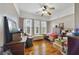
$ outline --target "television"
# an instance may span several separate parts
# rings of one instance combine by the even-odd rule
[[[16,22],[10,19],[6,16],[4,16],[4,44],[11,42],[13,39],[12,40],[12,35],[14,32],[18,32],[18,28],[17,27]]]
[[[11,19],[7,18],[8,22],[9,32],[13,33],[14,32],[18,32],[18,30],[16,22]]]
[[[12,42],[13,40],[12,36],[14,32],[18,32],[18,28],[17,27],[16,22],[10,19],[6,16],[3,17],[4,19],[3,18],[4,22],[4,50],[5,52],[8,48],[7,49],[6,44]]]

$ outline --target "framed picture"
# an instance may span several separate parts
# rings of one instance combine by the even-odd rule
[[[64,27],[64,23],[60,23],[59,26],[59,27],[63,29]]]

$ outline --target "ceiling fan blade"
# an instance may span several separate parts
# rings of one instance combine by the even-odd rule
[[[44,14],[41,14],[41,16],[44,16]]]
[[[52,13],[48,12],[47,11],[48,15],[52,15],[50,14]]]
[[[56,8],[52,7],[48,9],[53,9],[54,10]]]

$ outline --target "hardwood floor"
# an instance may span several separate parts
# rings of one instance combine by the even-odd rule
[[[42,40],[36,40],[38,41],[33,41],[33,47],[27,48],[25,48],[25,53],[24,51],[25,55],[62,55],[60,51],[57,49],[53,47],[53,43],[49,43],[48,41]]]

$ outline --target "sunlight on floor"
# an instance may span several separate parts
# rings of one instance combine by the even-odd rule
[[[52,46],[54,45],[46,41],[42,40],[39,41],[34,41],[33,43],[33,47],[27,48],[25,48],[25,54],[28,55],[61,55],[60,51]]]

